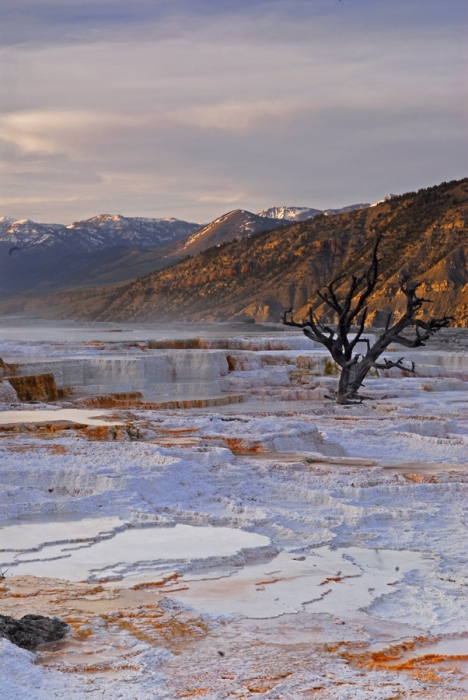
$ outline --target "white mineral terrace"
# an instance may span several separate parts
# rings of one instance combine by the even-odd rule
[[[302,336],[277,327],[205,324],[175,327],[57,324],[11,319],[0,322],[0,356],[4,362],[0,412],[0,613],[19,618],[29,613],[61,617],[71,626],[66,640],[28,652],[0,638],[0,700],[98,699],[155,700],[245,698],[358,700],[404,698],[447,700],[466,698],[468,690],[468,493],[468,332],[454,329],[419,350],[389,349],[388,355],[416,362],[416,372],[380,371],[367,378],[365,392],[372,399],[360,405],[339,406],[326,398],[337,387],[337,370],[325,352]],[[52,403],[20,401],[7,376],[20,377],[52,373],[64,398]]]

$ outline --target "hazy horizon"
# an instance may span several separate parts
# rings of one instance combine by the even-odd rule
[[[53,224],[60,224],[65,226],[94,218],[98,216],[121,216],[130,218],[152,218],[156,219],[167,218],[178,218],[176,217],[154,217],[150,216],[146,217],[142,217],[138,214],[126,215],[128,214],[123,214],[119,211],[112,212],[106,211],[108,212],[97,212],[88,217],[79,219],[75,219],[72,221],[51,221],[53,220],[44,221],[22,217],[23,218],[18,218],[10,217],[4,214],[0,213],[0,218],[8,218],[12,219],[16,222],[21,221],[32,220],[36,223]],[[208,224],[227,213],[230,211],[223,211],[214,216],[210,221],[191,221],[186,223],[197,223],[203,226]],[[304,206],[302,205],[273,205],[263,207],[260,211],[277,206],[282,206],[294,208]],[[362,204],[365,202],[353,202],[343,206],[344,207],[356,204]],[[250,212],[255,214],[260,212]],[[239,207],[239,209],[244,209],[246,208]],[[315,208],[311,206],[310,208]]]
[[[208,222],[230,210],[240,208],[255,212],[271,206],[307,206],[323,209],[379,200],[389,193],[399,194],[466,176],[466,7],[458,0],[393,0],[391,4],[380,0],[223,0],[133,0],[5,0],[2,6],[4,32],[1,38],[4,90],[0,106],[0,134],[4,163],[0,201],[0,216],[66,224],[104,213],[158,218],[171,216],[188,221]]]

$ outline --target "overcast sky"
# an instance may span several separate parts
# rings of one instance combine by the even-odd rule
[[[4,165],[0,196],[0,215],[66,223],[101,213],[119,213],[130,216],[172,216],[191,221],[208,221],[236,207],[255,211],[274,205],[333,207],[376,200],[388,193],[400,193],[467,175],[466,120],[466,77],[467,9],[466,0],[143,0],[2,0],[2,89],[0,111],[0,135]]]

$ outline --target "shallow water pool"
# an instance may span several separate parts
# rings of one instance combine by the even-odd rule
[[[43,409],[18,411],[13,410],[9,411],[0,411],[0,425],[23,423],[34,423],[43,422],[66,421],[93,426],[120,425],[119,421],[113,421],[110,422],[105,420],[106,410],[72,409],[47,410],[41,410]]]
[[[108,579],[117,579],[127,576],[138,576],[166,571],[177,562],[232,557],[242,550],[265,547],[270,544],[269,537],[226,527],[198,527],[178,524],[174,527],[132,527],[111,518],[101,520],[97,518],[67,523],[57,523],[55,527],[50,523],[41,523],[31,526],[14,525],[0,529],[0,569],[9,569],[9,575],[30,575],[78,581]]]

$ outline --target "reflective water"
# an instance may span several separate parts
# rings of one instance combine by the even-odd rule
[[[354,619],[357,613],[371,605],[380,596],[394,592],[395,588],[407,572],[416,569],[422,571],[429,571],[430,565],[419,552],[368,549],[355,547],[333,550],[328,547],[320,547],[304,557],[284,551],[268,563],[249,565],[214,579],[202,574],[194,577],[189,574],[179,580],[187,589],[173,594],[176,598],[204,612],[240,613],[253,618],[263,618],[301,611],[331,613],[342,619]]]
[[[38,409],[34,410],[17,411],[13,410],[9,411],[0,411],[0,424],[4,425],[8,424],[25,423],[50,422],[57,421],[67,421],[94,426],[119,425],[119,422],[114,420],[110,422],[105,420],[106,410],[78,409],[70,409],[44,410]]]
[[[229,557],[244,549],[263,547],[270,544],[269,537],[225,527],[197,527],[186,525],[177,525],[171,528],[153,527],[125,527],[125,523],[111,519],[87,519],[66,524],[55,524],[47,523],[7,526],[0,530],[0,545],[3,551],[0,568],[10,570],[10,575],[32,575],[78,581],[117,578],[155,573],[170,568],[170,562]]]
[[[2,317],[0,321],[0,340],[37,341],[86,341],[91,340],[114,341],[164,339],[175,339],[196,337],[201,333],[206,337],[219,335],[220,331],[224,337],[241,333],[249,335],[254,335],[278,331],[283,333],[284,329],[280,324],[246,324],[241,322],[235,323],[150,323],[120,324],[104,322],[94,322],[50,321],[43,319],[20,317]]]

